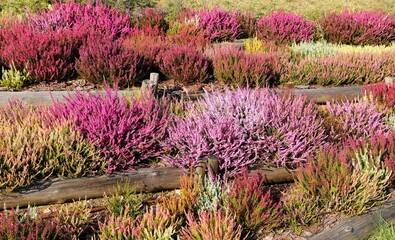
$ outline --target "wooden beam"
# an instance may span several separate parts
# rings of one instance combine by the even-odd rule
[[[391,224],[395,224],[395,201],[390,201],[379,208],[379,209],[366,214],[350,218],[343,221],[338,224],[332,228],[324,231],[310,238],[310,240],[325,240],[329,239],[344,240],[352,240],[367,239],[377,226],[383,219]]]
[[[114,194],[118,185],[125,186],[128,184],[135,187],[136,192],[145,192],[143,193],[165,191],[180,188],[180,176],[185,173],[182,169],[174,168],[147,168],[143,169],[139,169],[135,171],[111,176],[101,176],[66,180],[48,181],[40,185],[32,187],[23,191],[13,192],[6,194],[0,192],[0,209],[3,209],[4,205],[8,208],[14,208],[18,206],[22,208],[29,206],[49,205],[50,204],[70,202],[74,200],[100,198],[105,194],[110,195]],[[293,181],[292,172],[283,168],[252,170],[258,172],[265,176],[267,184],[271,184],[289,182]]]

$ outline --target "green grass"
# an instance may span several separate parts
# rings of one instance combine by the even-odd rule
[[[346,9],[358,11],[359,10],[379,10],[390,13],[391,15],[395,15],[395,1],[391,0],[350,0],[346,1],[342,0],[334,0],[330,2],[319,0],[275,0],[277,1],[269,0],[241,0],[237,1],[225,0],[195,0],[191,1],[183,0],[157,0],[159,6],[173,10],[178,8],[179,9],[183,7],[200,8],[207,6],[212,7],[217,5],[224,9],[250,11],[260,16],[265,15],[274,10],[282,10],[300,13],[309,19],[318,19],[324,14],[330,12],[338,12]]]
[[[379,221],[376,225],[376,229],[369,238],[371,240],[390,240],[395,239],[395,227],[394,225],[389,223],[382,218],[381,217]]]

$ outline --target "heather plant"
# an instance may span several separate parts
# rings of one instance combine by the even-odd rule
[[[332,13],[325,16],[320,23],[323,31],[324,37],[329,43],[360,45],[381,45],[379,44],[387,45],[395,38],[395,19],[384,13],[380,12],[366,11],[368,12],[356,12],[344,11],[340,13]]]
[[[104,240],[137,240],[139,232],[137,228],[135,228],[136,220],[137,219],[129,217],[126,213],[125,216],[119,216],[112,214],[103,222],[99,222],[99,228],[100,232],[99,239]]]
[[[225,204],[225,200],[230,190],[231,186],[227,184],[223,184],[222,181],[220,181],[216,179],[210,179],[212,178],[206,176],[203,180],[202,183],[202,188],[196,206],[199,212],[203,211],[208,211],[210,210],[215,211],[224,206]]]
[[[128,103],[125,97],[119,97],[117,91],[107,87],[105,94],[95,93],[86,94],[78,92],[73,96],[65,97],[65,103],[56,102],[51,106],[50,111],[52,116],[63,121],[71,120],[73,128],[82,133],[85,138],[90,140],[98,148],[108,164],[107,171],[110,172],[117,170],[128,170],[144,160],[153,159],[161,155],[163,151],[158,141],[163,139],[168,119],[166,101],[161,102],[157,100],[151,95],[144,95],[139,99],[131,98]]]
[[[33,81],[27,69],[26,68],[21,71],[17,70],[13,63],[10,69],[7,70],[2,67],[2,71],[0,83],[1,86],[4,86],[18,90],[19,90],[23,87],[32,83]]]
[[[302,42],[297,44],[293,43],[291,46],[292,51],[299,54],[302,58],[309,57],[325,57],[329,55],[335,55],[340,52],[339,46],[337,45],[328,43],[324,41],[320,41],[318,42]]]
[[[193,83],[199,83],[203,82],[208,78],[208,74],[209,64],[208,60],[204,57],[202,52],[193,48],[193,46],[188,45],[182,46],[176,45],[168,49],[160,52],[157,59],[160,69],[165,75],[167,77],[174,80],[177,84],[183,85]]]
[[[277,43],[281,43],[285,44],[295,42],[297,43],[305,41],[312,41],[314,35],[315,29],[314,23],[305,19],[300,15],[297,15],[293,13],[287,13],[283,11],[273,12],[266,17],[259,19],[257,23],[257,34],[259,38],[265,41],[272,41]]]
[[[245,38],[248,38],[256,36],[257,32],[257,18],[255,14],[249,11],[247,12],[236,11],[235,13],[237,16],[238,21],[240,24],[242,29],[242,33],[237,37],[241,39]]]
[[[323,213],[330,213],[337,212],[352,216],[357,215],[383,202],[388,196],[387,190],[389,177],[391,172],[381,163],[379,158],[364,151],[349,152],[340,150],[334,147],[327,147],[320,150],[316,156],[310,160],[310,163],[301,168],[295,179],[295,185],[288,191],[283,194],[284,208],[289,218],[289,221],[293,227],[297,229],[300,224],[310,224],[315,222],[319,222]],[[301,209],[297,207],[306,205]],[[380,170],[376,175],[376,170]]]
[[[264,178],[254,173],[251,178],[248,175],[248,171],[245,169],[244,171],[235,177],[231,186],[225,199],[224,208],[229,210],[232,215],[235,216],[236,223],[242,226],[242,235],[251,237],[255,236],[260,231],[268,232],[279,225],[281,221],[282,210],[281,209],[280,202],[274,200],[270,190],[264,190]]]
[[[384,53],[380,54],[370,53],[340,53],[333,56],[329,55],[325,57],[316,57],[304,58],[297,61],[288,61],[283,63],[283,71],[280,77],[280,83],[291,82],[298,84],[302,84],[306,85],[311,84],[316,84],[324,86],[330,85],[363,84],[381,82],[385,76],[390,76],[393,71],[394,59],[391,53]]]
[[[373,100],[373,102],[388,108],[390,109],[394,109],[395,105],[395,85],[385,84],[387,83],[382,82],[364,87],[363,91],[365,95],[366,95]]]
[[[340,44],[342,45],[338,45],[338,51],[341,53],[355,53],[353,52],[360,53],[372,53],[379,54],[389,52],[393,52],[395,49],[395,45],[389,45],[391,46],[385,45],[350,45]]]
[[[8,239],[12,240],[16,239],[25,240],[38,240],[55,239],[58,226],[54,222],[46,221],[40,219],[36,219],[28,217],[20,218],[21,217],[16,210],[13,209],[9,210],[5,210],[0,213],[0,239]]]
[[[201,49],[203,48],[210,44],[210,39],[207,38],[202,30],[199,26],[198,23],[192,22],[189,20],[184,20],[184,22],[178,22],[172,23],[167,33],[169,37],[169,41],[173,42],[174,44],[183,45],[190,45],[197,46],[195,47]]]
[[[232,215],[229,211],[221,209],[217,211],[211,211],[201,212],[197,219],[191,214],[187,212],[187,226],[182,230],[180,235],[182,239],[191,240],[218,239],[219,240],[237,240],[241,238],[241,233],[242,229],[240,225],[238,225],[236,221],[236,217]]]
[[[328,115],[325,121],[328,128],[328,134],[333,142],[340,142],[347,139],[350,135],[355,138],[364,137],[370,138],[375,134],[379,135],[388,133],[390,129],[386,124],[386,117],[385,113],[378,110],[373,103],[358,99],[352,101],[348,100],[332,103],[327,102],[327,110]]]
[[[234,91],[227,89],[222,93],[215,91],[211,94],[205,93],[203,98],[194,103],[189,103],[189,112],[185,113],[185,117],[175,116],[173,120],[169,125],[167,132],[167,138],[162,142],[168,154],[163,158],[173,165],[187,169],[198,164],[200,158],[212,155],[219,157],[221,175],[235,175],[242,167],[247,166],[259,160],[269,165],[295,167],[306,162],[306,157],[325,142],[326,136],[324,127],[313,104],[304,97],[285,93],[281,95],[265,89],[243,89],[239,88]]]
[[[121,216],[125,214],[133,218],[137,217],[143,213],[143,205],[142,205],[144,198],[143,194],[137,194],[133,187],[126,183],[126,186],[122,187],[118,184],[115,194],[111,196],[105,198],[107,204],[107,208],[110,213],[115,216]]]
[[[237,13],[233,12],[234,13],[221,10],[219,7],[215,6],[214,8],[210,10],[206,9],[201,11],[198,19],[200,28],[204,30],[204,35],[213,42],[231,41],[236,39],[242,34],[243,30],[241,25],[238,20]]]
[[[246,39],[244,40],[245,46],[245,52],[247,53],[251,53],[272,52],[278,52],[285,51],[289,49],[289,47],[285,45],[276,45],[275,43],[271,42],[266,42],[261,40],[257,37],[256,36],[253,38]]]
[[[233,88],[249,86],[254,87],[260,87],[273,85],[275,74],[273,67],[275,59],[271,53],[265,53],[247,54],[242,50],[232,46],[225,46],[217,47],[207,51],[207,54],[211,57],[214,71],[214,76],[217,80],[230,86]]]
[[[138,13],[137,19],[138,25],[141,28],[154,28],[158,29],[160,33],[165,33],[169,27],[167,22],[165,19],[166,15],[165,12],[158,8],[151,8],[147,7],[143,9],[142,10],[142,11]]]
[[[104,81],[113,85],[116,84],[121,87],[127,87],[135,85],[139,85],[149,70],[149,64],[141,53],[131,48],[125,48],[121,40],[116,40],[101,34],[92,34],[87,39],[86,43],[80,48],[79,53],[80,57],[76,63],[78,74],[89,82],[97,84],[102,84]]]
[[[44,31],[66,29],[72,29],[75,31],[85,31],[84,34],[90,33],[87,30],[100,33],[114,39],[122,38],[132,31],[132,24],[129,13],[122,13],[108,6],[98,3],[90,2],[86,4],[81,3],[77,3],[74,1],[69,1],[66,3],[58,2],[54,4],[50,10],[44,11],[37,15],[33,15],[29,17],[29,23],[32,27]]]
[[[13,100],[0,109],[1,114],[0,121],[0,170],[0,188],[6,188],[10,190],[18,187],[26,186],[39,181],[47,179],[49,177],[67,177],[71,178],[101,173],[105,166],[105,162],[100,159],[99,152],[95,149],[93,144],[83,138],[82,134],[72,129],[72,126],[66,121],[62,124],[54,123],[50,128],[46,124],[45,110],[36,109],[29,105],[18,100]]]
[[[15,68],[20,71],[27,69],[30,75],[35,81],[40,82],[44,81],[49,82],[66,80],[76,76],[75,65],[75,61],[78,56],[78,50],[80,43],[79,32],[68,29],[63,29],[56,31],[41,31],[35,28],[30,27],[24,23],[15,23],[11,27],[0,30],[0,37],[2,54],[1,57],[3,62],[10,68],[14,64]]]

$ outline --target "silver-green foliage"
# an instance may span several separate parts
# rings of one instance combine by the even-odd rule
[[[16,68],[14,64],[12,64],[10,69],[6,69],[2,68],[2,77],[0,81],[0,85],[3,86],[12,88],[18,90],[25,86],[34,82],[33,78],[30,75],[27,69],[25,68],[21,71]]]
[[[336,55],[339,51],[339,47],[336,45],[328,43],[324,41],[320,41],[318,42],[303,42],[298,44],[294,43],[291,45],[291,49],[302,57],[322,57],[330,55]]]
[[[224,205],[224,201],[229,191],[229,185],[227,184],[223,184],[222,181],[218,180],[213,180],[206,176],[203,181],[202,184],[202,191],[200,195],[197,203],[197,207],[198,211],[202,211],[211,210],[215,211]]]

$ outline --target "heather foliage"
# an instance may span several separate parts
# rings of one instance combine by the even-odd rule
[[[227,84],[233,88],[249,86],[254,87],[260,87],[272,85],[275,79],[274,62],[275,61],[274,56],[270,53],[263,53],[247,54],[241,49],[226,45],[221,47],[217,47],[207,51],[207,55],[211,57],[214,71],[214,77],[221,82]]]
[[[313,37],[315,31],[315,27],[312,22],[305,19],[300,15],[297,15],[293,13],[287,13],[283,11],[277,12],[272,12],[269,16],[259,19],[257,23],[257,33],[259,38],[266,41],[272,41],[278,43],[285,43],[285,44],[294,42],[311,41]]]
[[[220,164],[220,170],[225,174],[233,174],[237,172],[243,167],[260,160],[267,164],[272,165],[294,167],[305,162],[307,156],[319,146],[323,144],[326,137],[324,131],[313,104],[309,102],[303,97],[296,97],[291,94],[278,95],[266,89],[238,89],[234,91],[226,89],[224,93],[215,91],[211,94],[206,93],[203,98],[189,106],[190,111],[183,117],[175,116],[168,129],[168,137],[163,141],[169,154],[163,158],[174,165],[188,169],[198,163],[199,158],[211,155],[219,156]]]
[[[243,12],[237,11],[236,13],[239,24],[240,23],[242,30],[242,32],[239,38],[247,38],[256,36],[257,32],[257,26],[256,28],[257,22],[257,17],[251,12]]]
[[[297,229],[301,224],[305,225],[320,221],[319,216],[324,213],[339,212],[352,216],[357,215],[370,208],[384,201],[388,196],[387,192],[388,180],[391,173],[382,163],[379,156],[375,156],[366,151],[357,151],[353,152],[341,151],[333,147],[327,147],[320,150],[317,155],[310,160],[310,164],[304,166],[297,175],[295,181],[295,185],[291,187],[289,191],[285,192],[283,197],[284,207],[287,213],[291,226]]]
[[[11,210],[9,211],[5,210],[0,213],[0,239],[8,239],[12,240],[16,239],[25,240],[39,240],[54,239],[56,236],[56,232],[58,227],[55,222],[48,221],[44,221],[40,219],[35,219],[29,216],[21,217],[17,210]]]
[[[335,13],[329,14],[322,19],[320,24],[322,28],[325,39],[331,43],[337,43],[357,45],[378,45],[382,44],[387,45],[395,38],[395,19],[381,12],[355,12],[345,11],[338,14]]]
[[[210,210],[215,211],[224,206],[225,204],[225,199],[226,199],[229,192],[231,186],[227,184],[223,184],[223,182],[206,176],[203,180],[202,182],[202,186],[201,193],[200,193],[196,207],[198,211],[206,211]]]
[[[107,204],[107,208],[109,212],[113,215],[118,216],[122,216],[124,213],[131,217],[137,217],[143,213],[143,207],[142,203],[144,199],[143,194],[137,194],[133,187],[126,183],[126,186],[122,187],[118,183],[117,187],[117,191],[111,196],[105,198]]]
[[[371,97],[374,102],[385,107],[392,109],[394,109],[395,105],[395,85],[391,85],[384,83],[377,83],[377,84],[365,86],[363,90],[365,94],[369,97]]]
[[[193,46],[189,45],[182,46],[176,45],[166,50],[161,51],[158,57],[158,60],[161,72],[163,72],[167,77],[175,80],[175,82],[181,85],[193,83],[199,83],[205,81],[208,77],[208,72],[209,64],[208,60],[204,57],[202,52],[198,50],[195,50]]]
[[[323,57],[332,55],[336,55],[340,50],[338,45],[328,43],[324,41],[321,41],[317,42],[302,42],[297,44],[293,43],[291,46],[292,51],[299,54],[302,58],[309,57]]]
[[[209,211],[200,213],[197,220],[193,215],[189,213],[186,215],[187,219],[187,227],[181,231],[181,235],[182,239],[191,240],[203,240],[207,239],[230,240],[236,240],[240,239],[241,235],[241,226],[237,224],[236,219],[233,215],[226,210],[221,209],[217,211]]]
[[[131,168],[141,161],[158,157],[163,151],[159,145],[158,141],[164,136],[164,128],[167,124],[168,120],[167,110],[164,103],[158,101],[152,95],[146,96],[142,96],[141,99],[132,99],[128,102],[125,97],[118,97],[118,92],[107,88],[105,94],[90,94],[86,95],[78,91],[74,97],[69,96],[65,97],[66,103],[55,103],[50,109],[53,116],[64,121],[71,120],[75,129],[83,134],[84,137],[92,141],[108,162],[108,166],[107,170],[110,172],[117,170],[126,170]]]
[[[18,90],[27,85],[33,82],[33,80],[30,76],[29,72],[26,68],[21,71],[17,70],[13,63],[8,71],[7,69],[2,68],[2,74],[0,82],[0,86],[4,86],[12,88]]]
[[[82,134],[72,129],[72,127],[67,121],[62,124],[55,123],[50,127],[46,126],[45,110],[35,109],[31,106],[20,101],[13,100],[4,107],[0,109],[0,160],[2,170],[0,173],[0,188],[7,188],[11,190],[17,187],[26,186],[38,181],[43,180],[51,176],[66,177],[78,177],[102,172],[105,164],[99,157],[99,153],[92,144],[83,138]]]
[[[324,86],[330,85],[365,84],[380,82],[385,76],[389,76],[394,72],[395,60],[391,52],[379,54],[371,53],[357,53],[344,53],[333,55],[329,55],[325,57],[311,57],[298,60],[289,61],[283,63],[284,70],[279,78],[282,83],[291,81],[297,84],[318,84]]]
[[[73,31],[69,29],[63,29],[56,31],[41,31],[35,28],[31,28],[25,24],[21,23],[16,23],[9,28],[0,30],[0,37],[2,52],[1,58],[8,67],[15,66],[17,70],[22,71],[26,68],[33,79],[39,82],[44,81],[55,81],[66,80],[76,75],[75,66],[75,62],[80,41],[78,37],[78,31]]]
[[[141,53],[131,48],[125,48],[121,40],[115,40],[107,36],[100,34],[91,34],[87,39],[86,43],[79,50],[80,57],[77,62],[77,68],[79,75],[83,77],[90,82],[95,83],[102,83],[105,81],[112,84],[117,84],[122,87],[137,85],[140,85],[144,77],[148,73],[149,67],[149,63]]]
[[[168,28],[168,24],[164,17],[166,17],[165,12],[158,8],[152,8],[146,7],[139,13],[138,14],[137,20],[139,28],[143,29],[146,28],[153,28],[158,29],[159,33],[164,33],[166,32]]]
[[[341,102],[327,103],[327,107],[328,115],[325,119],[327,125],[329,129],[329,135],[333,142],[340,142],[347,139],[350,135],[355,138],[364,137],[370,138],[374,135],[384,135],[390,131],[390,129],[386,124],[386,115],[382,112],[378,111],[374,104],[367,101],[357,99],[352,101],[346,100]]]
[[[280,218],[282,211],[279,203],[273,200],[273,196],[271,195],[270,190],[266,191],[265,192],[263,184],[265,179],[257,174],[253,174],[251,178],[248,175],[246,168],[243,172],[235,177],[225,200],[224,208],[229,210],[231,214],[235,216],[236,222],[243,227],[243,235],[251,237],[256,235],[259,230],[266,232],[270,231],[279,225],[281,220]]]
[[[198,19],[200,28],[203,29],[205,37],[209,38],[213,42],[232,41],[239,37],[242,33],[243,29],[241,25],[238,20],[237,14],[235,13],[224,11],[217,7],[212,8],[214,9],[208,10],[203,10],[199,13],[199,17]]]

